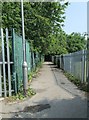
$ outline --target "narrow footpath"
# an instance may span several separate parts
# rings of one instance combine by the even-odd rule
[[[57,67],[50,62],[45,62],[43,65],[43,66],[39,72],[37,77],[35,78],[33,78],[33,80],[30,86],[36,91],[36,95],[35,95],[31,98],[25,100],[25,101],[18,103],[5,103],[5,101],[0,102],[0,106],[2,106],[2,108],[0,111],[2,117],[5,118],[87,118],[87,99],[84,92],[79,90],[77,87],[66,78],[60,69],[56,68]]]

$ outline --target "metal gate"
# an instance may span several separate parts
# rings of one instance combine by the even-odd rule
[[[9,32],[7,28],[5,30],[2,28],[0,28],[0,96],[5,96],[3,97],[10,96],[11,96],[13,91],[14,91],[13,89],[12,74],[13,65],[12,56],[12,51],[13,51],[12,47],[11,43],[12,45],[12,38],[10,30]]]

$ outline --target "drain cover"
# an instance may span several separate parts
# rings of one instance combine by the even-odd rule
[[[39,112],[45,109],[47,109],[51,107],[49,104],[41,104],[33,106],[28,106],[24,108],[23,112],[27,112],[34,113]]]

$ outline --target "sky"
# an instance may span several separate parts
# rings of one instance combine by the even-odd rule
[[[87,2],[71,2],[69,6],[67,8],[65,12],[66,18],[64,23],[65,27],[63,28],[66,33],[69,34],[73,32],[78,32],[82,34],[85,32],[87,32]]]

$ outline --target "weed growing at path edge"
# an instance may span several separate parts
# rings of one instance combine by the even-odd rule
[[[18,92],[17,94],[9,97],[5,98],[5,101],[9,102],[13,102],[22,101],[28,98],[30,98],[37,93],[31,88],[28,88],[26,96],[24,96],[23,91]]]
[[[78,86],[79,89],[85,91],[85,92],[89,92],[89,87],[87,82],[85,83],[83,83],[78,79],[72,75],[66,72],[63,72],[66,77],[77,86]]]

